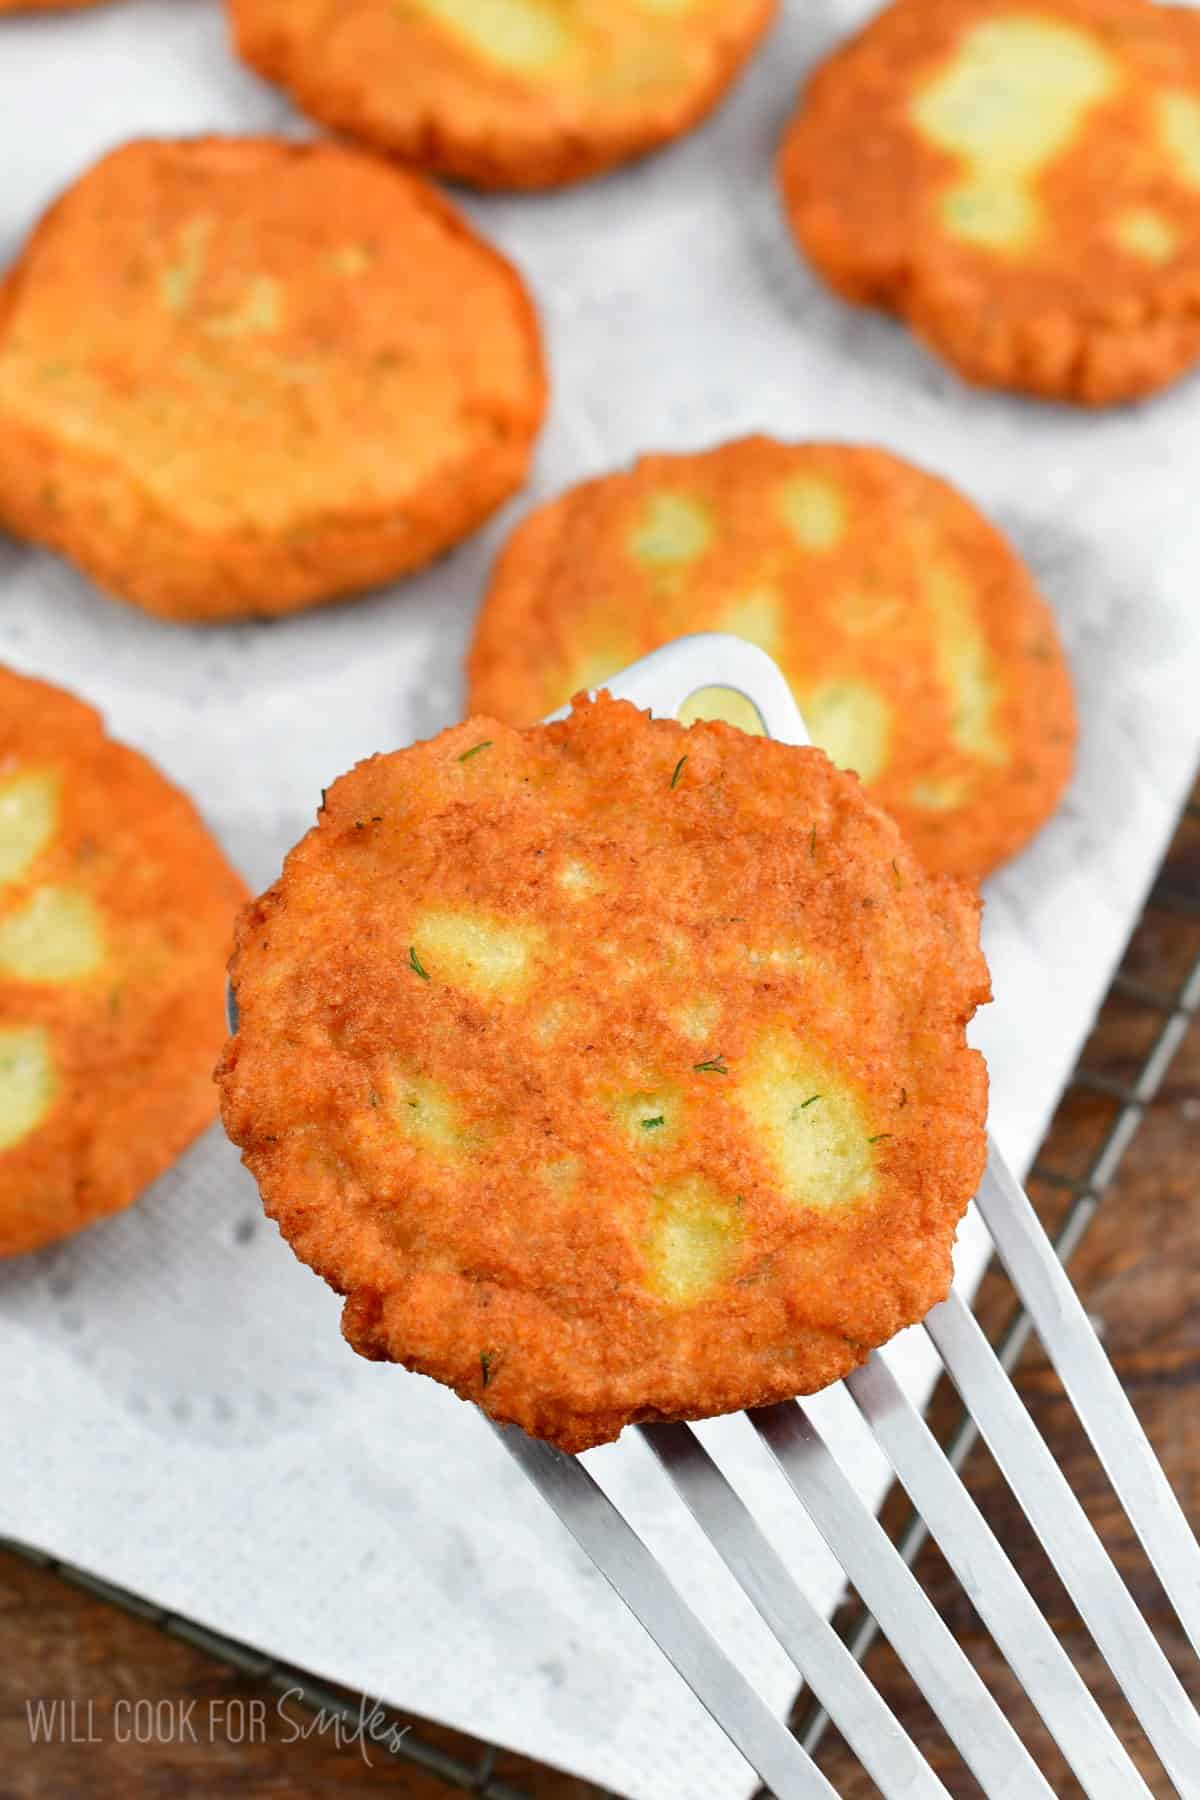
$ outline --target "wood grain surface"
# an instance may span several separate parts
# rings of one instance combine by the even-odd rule
[[[281,1717],[272,1689],[10,1553],[0,1552],[0,1795],[5,1800],[126,1800],[133,1795],[195,1800],[399,1794],[418,1800],[445,1800],[459,1789],[378,1749],[336,1740],[330,1722],[301,1736],[314,1719],[293,1701]],[[1071,1268],[1100,1332],[1190,1518],[1200,1519],[1200,1031],[1191,1030]],[[1018,1368],[1019,1389],[1181,1673],[1187,1675],[1181,1636],[1036,1344]],[[1155,1796],[1172,1792],[986,1452],[976,1451],[966,1467],[967,1484],[1144,1771]],[[1193,816],[1180,828],[1158,895],[1132,942],[1124,967],[1126,982],[1172,995],[1200,949],[1200,822]],[[918,1567],[934,1601],[1040,1759],[1057,1796],[1076,1796],[1079,1791],[936,1550],[927,1546]],[[1164,1016],[1159,1008],[1130,991],[1110,996],[1081,1065],[1118,1084],[1134,1078]],[[885,1643],[867,1657],[870,1674],[958,1798],[980,1793]],[[1042,1151],[1042,1166],[1084,1177],[1117,1104],[1102,1092],[1070,1089]],[[590,1800],[601,1790],[501,1753],[489,1779],[535,1800]],[[878,1792],[832,1731],[823,1741],[819,1761],[842,1800],[865,1800]],[[59,1712],[50,1740],[32,1744],[26,1704],[37,1697],[74,1701],[74,1716]],[[414,1720],[421,1742],[477,1767],[484,1747]],[[1011,1306],[1011,1289],[993,1273],[982,1290],[979,1310],[990,1329],[1001,1327]],[[1060,1217],[1070,1194],[1055,1185],[1037,1185],[1034,1196],[1049,1223]],[[160,1703],[163,1729],[142,1745],[126,1740]],[[951,1395],[939,1390],[931,1418],[942,1427],[957,1416]],[[898,1526],[907,1514],[895,1495],[884,1516]],[[234,1742],[239,1726],[258,1740]]]

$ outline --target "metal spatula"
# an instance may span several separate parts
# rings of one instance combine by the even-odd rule
[[[1200,1716],[1165,1657],[969,1309],[954,1292],[925,1319],[926,1331],[1180,1796],[1200,1800]],[[1151,1792],[938,1445],[895,1379],[886,1349],[846,1380],[845,1387],[1082,1786],[1092,1800],[1125,1800]],[[810,1518],[917,1682],[983,1790],[995,1800],[1053,1794],[1031,1755],[797,1401],[748,1414]],[[1200,1660],[1200,1549],[1082,1307],[1021,1187],[992,1144],[977,1204],[997,1251]],[[658,1424],[639,1428],[719,1554],[884,1795],[913,1800],[948,1792],[825,1619],[810,1604],[748,1508],[687,1425]],[[778,1800],[835,1793],[828,1782],[695,1616],[635,1532],[578,1460],[509,1427],[494,1427],[512,1455]],[[613,694],[670,717],[701,687],[731,688],[753,703],[768,736],[799,745],[809,741],[785,680],[764,652],[733,637],[706,634],[680,640],[638,662],[606,684]]]

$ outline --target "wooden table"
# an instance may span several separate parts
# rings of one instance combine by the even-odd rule
[[[195,1800],[400,1794],[419,1800],[445,1800],[458,1789],[375,1750],[369,1767],[352,1743],[335,1744],[329,1732],[301,1739],[302,1709],[280,1720],[273,1694],[266,1694],[262,1742],[237,1744],[221,1728],[208,1740],[210,1702],[221,1720],[252,1719],[251,1703],[265,1700],[263,1686],[11,1554],[0,1554],[0,1800],[128,1800],[133,1794]],[[1072,1268],[1119,1373],[1192,1520],[1200,1518],[1200,1027],[1181,1049]],[[1182,1673],[1184,1644],[1160,1592],[1135,1553],[1131,1537],[1037,1348],[1027,1353],[1017,1376],[1021,1392]],[[1159,1795],[1170,1792],[1063,1592],[985,1453],[976,1452],[967,1466],[967,1483]],[[1039,1755],[1057,1795],[1079,1792],[936,1551],[927,1547],[918,1566],[935,1602]],[[1170,993],[1200,948],[1200,921],[1155,909],[1139,927],[1125,964],[1126,977]],[[868,1657],[869,1672],[957,1797],[979,1793],[886,1645],[878,1644]],[[1162,1015],[1137,997],[1112,996],[1086,1053],[1084,1065],[1118,1082],[1135,1076]],[[1102,1094],[1072,1089],[1059,1112],[1041,1159],[1055,1169],[1083,1172],[1114,1106]],[[537,1800],[590,1800],[600,1790],[502,1754],[494,1774]],[[76,1735],[98,1742],[30,1742],[25,1703],[34,1696],[74,1699]],[[822,1746],[820,1762],[842,1800],[864,1800],[877,1792],[832,1732]],[[1176,891],[1200,902],[1200,823],[1183,827],[1167,866]],[[196,1742],[182,1725],[146,1744],[116,1741],[138,1725],[132,1702],[164,1703],[163,1720],[191,1719]],[[992,1274],[979,1300],[984,1321],[995,1326],[1008,1314],[1009,1290]],[[472,1761],[479,1747],[417,1721],[421,1738]],[[1051,1221],[1065,1196],[1048,1187],[1035,1194]],[[940,1391],[932,1409],[935,1422],[952,1416],[951,1398]]]

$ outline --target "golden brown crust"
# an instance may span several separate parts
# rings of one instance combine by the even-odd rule
[[[1025,567],[1000,534],[950,485],[882,451],[829,444],[786,445],[759,436],[696,454],[645,456],[632,469],[585,482],[528,515],[512,534],[496,563],[468,657],[469,707],[518,724],[528,724],[657,646],[690,631],[727,629],[757,642],[780,663],[819,743],[862,775],[870,796],[891,813],[929,869],[979,877],[1022,847],[1052,813],[1070,773],[1076,731],[1071,684],[1052,616]],[[665,502],[676,509],[680,556],[670,561],[671,542],[654,539],[655,509]],[[809,515],[786,515],[787,494],[809,495]],[[854,724],[863,708],[880,741]]]
[[[98,714],[66,692],[0,668],[0,1256],[31,1250],[129,1205],[216,1116],[210,1069],[223,1034],[224,959],[245,888],[208,834],[190,801],[140,755],[105,736]],[[30,782],[50,800],[44,831],[22,838],[20,796]]]
[[[816,70],[781,144],[779,171],[785,208],[798,245],[826,281],[847,300],[891,310],[970,381],[1096,406],[1136,399],[1168,384],[1200,357],[1200,18],[1185,8],[1132,0],[1045,0],[1019,7],[1006,0],[897,0]],[[994,104],[1010,112],[1014,130],[1002,139]]]
[[[477,717],[409,750],[364,762],[329,790],[317,825],[289,855],[280,881],[243,913],[231,970],[241,1017],[218,1070],[224,1122],[293,1250],[346,1298],[343,1331],[358,1351],[430,1374],[491,1413],[574,1451],[615,1436],[628,1420],[703,1416],[812,1390],[840,1376],[946,1293],[953,1232],[982,1169],[986,1078],[981,1058],[964,1046],[964,1025],[987,991],[974,890],[923,873],[890,821],[820,754],[750,738],[717,722],[683,729],[602,697],[562,723],[521,732]]]
[[[597,0],[567,9],[553,0],[510,0],[477,12],[483,42],[444,0],[272,0],[229,0],[236,47],[248,64],[289,90],[300,107],[314,117],[429,170],[485,188],[545,188],[591,176],[678,137],[707,115],[723,96],[772,20],[777,0],[690,0],[689,4],[655,7],[642,0]]]
[[[380,583],[420,566],[477,526],[522,483],[546,398],[536,315],[518,274],[422,179],[348,147],[254,139],[133,143],[103,159],[47,212],[0,291],[0,524],[71,558],[108,591],[165,617],[202,620],[288,612]]]

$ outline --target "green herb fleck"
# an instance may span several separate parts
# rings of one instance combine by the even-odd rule
[[[897,889],[902,889],[904,884],[903,879],[898,867],[896,860],[893,858],[891,864]]]
[[[728,1069],[722,1054],[710,1059],[693,1065],[693,1072],[710,1072],[722,1075],[728,1074]]]
[[[491,1351],[481,1351],[480,1356],[480,1362],[482,1385],[486,1390],[491,1378],[491,1371],[495,1353]]]
[[[820,1093],[814,1093],[800,1105],[799,1110],[805,1110],[823,1097]]]
[[[380,1104],[379,1094],[373,1088],[369,1090],[369,1103],[372,1108],[378,1108]]]
[[[867,1142],[872,1145],[878,1142],[887,1140],[891,1137],[891,1133],[886,1132],[880,1133],[868,1138]]]
[[[657,1129],[665,1126],[665,1116],[661,1114],[656,1116],[641,1120],[641,1129],[648,1131]]]
[[[493,740],[483,740],[462,753],[457,759],[460,763],[464,763],[492,745]]]
[[[679,780],[683,770],[688,760],[688,755],[684,754],[680,758],[675,766],[670,783],[670,787],[673,791]]]
[[[354,828],[359,831],[365,830],[366,826],[366,821],[356,820],[354,823]]]
[[[426,981],[430,979],[428,972],[424,969],[418,957],[414,946],[410,946],[409,963],[411,969],[422,979]]]
[[[321,807],[323,811],[327,804],[327,800],[328,790],[325,788],[321,788]]]

